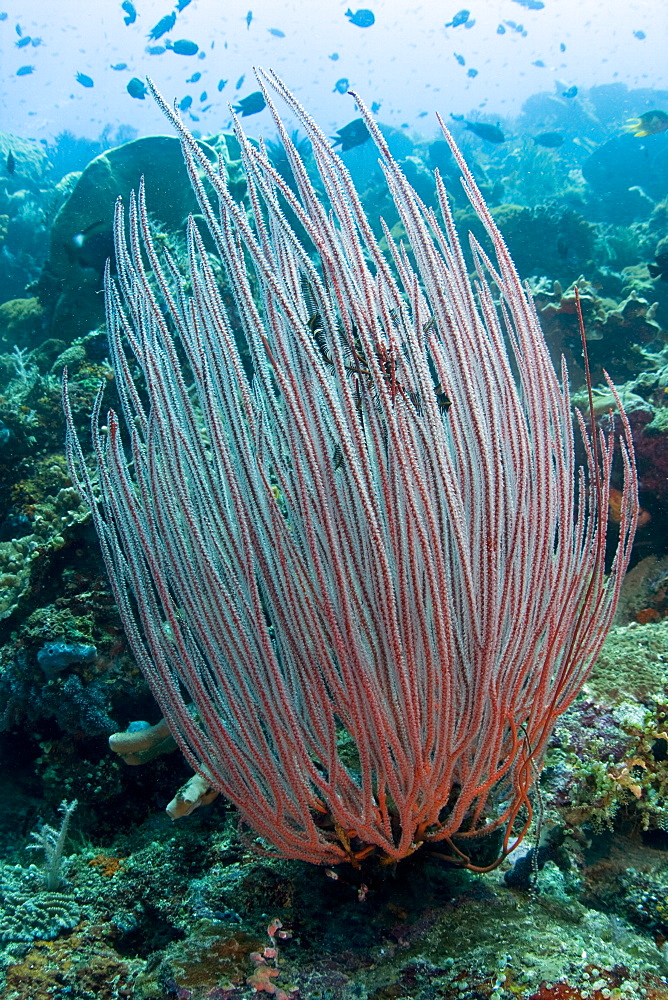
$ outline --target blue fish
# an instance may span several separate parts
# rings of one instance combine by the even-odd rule
[[[275,28],[267,29],[269,33],[278,38],[285,38],[285,33],[279,29]]]
[[[646,34],[643,30],[638,30],[633,32],[634,37],[635,37],[640,40],[644,40],[646,38]]]
[[[341,148],[341,153],[362,144],[371,137],[365,122],[361,117],[350,122],[342,128],[338,130],[336,136],[333,137],[333,148],[340,144]]]
[[[202,74],[198,70],[198,72],[193,73],[191,77],[186,80],[186,83],[196,83],[200,79]]]
[[[471,78],[473,78],[477,76],[479,71],[477,69],[473,68],[469,68],[467,71],[467,76]]]
[[[244,117],[261,112],[266,106],[266,102],[264,96],[261,91],[256,91],[242,99],[238,103],[233,106],[235,111],[240,112],[242,117]]]
[[[381,103],[377,101],[374,101],[371,106],[371,110],[373,114],[375,114],[379,111],[381,107]]]
[[[42,44],[42,39],[39,37],[36,38],[34,37],[32,38],[31,39],[31,43],[32,47],[37,47]]]
[[[15,44],[17,48],[22,48],[30,44],[31,40],[30,36],[22,36]]]
[[[87,88],[91,88],[95,85],[93,79],[89,76],[80,72],[76,73],[76,79],[83,87]]]
[[[176,54],[187,56],[195,55],[199,50],[199,46],[195,43],[186,39],[182,39],[172,43],[168,43],[167,47]]]
[[[152,40],[156,40],[172,29],[176,21],[176,14],[174,13],[162,17],[149,33],[147,37]]]
[[[454,15],[453,19],[449,22],[445,24],[446,28],[450,27],[454,28],[466,23],[469,19],[470,13],[467,9],[461,9],[458,13]]]
[[[465,128],[477,136],[486,141],[496,144],[502,143],[506,141],[503,133],[499,127],[489,123],[465,121]]]
[[[176,6],[176,10],[179,12],[183,11],[189,4],[192,0],[178,0]]]
[[[338,93],[343,94],[347,93],[349,89],[349,82],[348,78],[340,78],[335,84],[333,91]]]
[[[247,29],[249,29],[253,18],[253,14],[251,10],[250,9],[247,13],[246,17]]]
[[[506,33],[506,29],[504,25],[503,24],[499,24],[496,30],[496,33],[501,35]]]
[[[566,98],[573,98],[577,95],[578,91],[577,86],[572,86],[562,93],[562,96]]]
[[[35,67],[31,65],[21,66],[16,72],[16,75],[18,76],[31,75],[34,71]]]
[[[339,55],[336,51],[329,56],[330,60],[334,61],[338,61],[339,57]]]
[[[127,69],[127,64],[125,63],[119,63],[115,64],[113,64],[110,68],[115,71],[121,71]]]
[[[226,80],[220,79],[218,83],[217,88],[220,93],[224,88],[228,80]]]
[[[201,104],[207,100],[207,91],[203,91],[200,95],[199,100]]]
[[[161,45],[155,45],[151,46],[147,46],[145,50],[147,54],[152,55],[158,55],[162,54],[166,51],[166,47]]]
[[[16,24],[15,29],[16,33],[20,38],[23,34],[23,32],[21,27],[20,24]]]
[[[3,11],[4,12],[0,12],[0,21],[6,21],[8,17],[8,13]]]
[[[242,74],[242,75],[238,80],[235,86],[235,90],[239,90],[243,84],[245,79],[245,74]]]
[[[349,7],[345,14],[351,23],[359,27],[364,28],[372,26],[375,22],[375,17],[372,11],[368,9],[359,9],[354,14]]]
[[[187,111],[192,104],[192,98],[190,95],[186,95],[179,103],[178,107],[182,111]]]
[[[130,96],[136,99],[144,100],[147,92],[144,82],[140,79],[134,76],[127,85],[126,89]]]
[[[530,10],[539,10],[544,8],[545,4],[540,0],[515,0],[513,1]]]
[[[464,56],[460,54],[454,53],[454,56],[459,65],[464,66],[465,64],[465,60]]]
[[[137,15],[136,10],[131,0],[123,0],[121,6],[126,15],[124,18],[124,22],[126,26],[132,24],[136,21]]]

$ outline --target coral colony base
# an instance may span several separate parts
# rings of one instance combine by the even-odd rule
[[[637,521],[637,487],[629,426],[620,407],[623,477],[617,549],[608,575],[603,571],[614,434],[589,429],[578,411],[586,468],[576,468],[573,420],[565,365],[557,378],[534,309],[473,178],[445,126],[443,132],[461,169],[464,190],[494,244],[494,263],[472,237],[476,274],[470,281],[442,182],[436,177],[442,222],[423,204],[404,177],[365,106],[358,100],[405,233],[400,243],[384,228],[388,254],[382,253],[344,165],[317,126],[273,73],[257,73],[285,149],[295,184],[290,186],[236,125],[252,209],[247,215],[178,117],[153,93],[180,136],[188,172],[217,253],[212,256],[194,218],[188,221],[189,269],[185,276],[152,238],[143,187],[129,198],[129,225],[119,200],[115,221],[116,275],[107,270],[106,299],[109,340],[127,435],[114,411],[101,428],[101,391],[91,419],[97,474],[88,469],[65,396],[71,477],[91,509],[128,639],[166,719],[155,731],[117,736],[118,752],[147,758],[169,730],[198,776],[173,807],[178,815],[221,791],[261,840],[287,856],[321,864],[360,860],[371,852],[396,862],[426,843],[471,868],[470,843],[483,832],[501,832],[497,854],[505,855],[532,820],[530,794],[554,723],[579,691],[611,624]],[[270,86],[284,99],[311,141],[322,190],[316,191],[267,91]],[[318,252],[309,255],[287,220],[288,209]],[[221,263],[234,303],[226,309],[218,277]]]

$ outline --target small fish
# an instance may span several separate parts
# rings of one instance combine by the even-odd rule
[[[95,230],[99,231],[100,227],[106,226],[103,220],[96,220],[90,224],[73,236],[72,240],[75,245],[80,248],[83,247],[86,241],[86,237],[93,235]]]
[[[454,57],[460,66],[465,66],[466,62],[464,56],[460,54],[454,53],[453,52]]]
[[[499,24],[496,30],[496,34],[502,35],[506,33],[506,29],[504,25],[503,24]]]
[[[668,249],[656,254],[655,261],[647,265],[649,273],[652,278],[660,277],[664,281],[668,281]]]
[[[20,38],[23,34],[23,31],[20,25],[21,24],[16,24],[15,29],[16,33]]]
[[[643,30],[638,30],[633,32],[634,37],[635,37],[640,40],[644,40],[646,38],[646,34]]]
[[[191,56],[197,54],[199,47],[196,43],[186,39],[181,39],[171,43],[167,43],[168,48],[175,53],[185,56]]]
[[[24,36],[15,43],[16,47],[21,48],[25,47],[31,43],[31,36]]]
[[[635,137],[645,137],[663,132],[668,130],[668,114],[661,110],[654,110],[645,113],[636,118],[627,120],[627,124],[622,127],[627,131],[632,132]]]
[[[31,65],[24,65],[19,68],[16,72],[16,76],[22,76],[29,75],[33,73],[35,69],[35,67]]]
[[[467,71],[467,76],[473,78],[477,76],[479,71],[477,69],[473,68],[469,68]],[[502,141],[504,140],[499,140]]]
[[[477,136],[484,140],[495,144],[499,144],[505,142],[505,136],[499,127],[489,123],[465,121],[465,128]]]
[[[6,164],[6,172],[10,175],[14,175],[16,167],[16,163],[15,159],[11,150],[7,153]]]
[[[191,95],[186,95],[179,103],[178,107],[182,111],[187,111],[192,104],[193,99]]]
[[[578,91],[578,86],[572,86],[562,93],[562,96],[569,99],[573,98],[577,95]]]
[[[362,28],[366,28],[372,26],[375,22],[375,17],[372,11],[368,9],[359,9],[354,14],[349,7],[345,14],[350,23]]]
[[[140,79],[134,76],[127,85],[126,89],[130,96],[136,99],[144,100],[147,92],[144,82]]]
[[[533,137],[534,143],[549,148],[556,148],[562,145],[566,138],[559,132],[553,131],[555,132],[545,132]]]
[[[543,60],[539,59],[532,62],[532,65],[539,68],[545,68],[545,64]]]
[[[156,40],[168,32],[173,28],[176,21],[176,14],[172,12],[170,15],[166,15],[162,17],[149,33],[147,37],[152,40]]]
[[[201,72],[195,72],[186,81],[186,83],[194,83],[198,82],[201,77]]]
[[[381,103],[377,101],[373,101],[371,106],[371,110],[373,114],[377,114],[381,107]]]
[[[245,79],[245,74],[242,74],[242,75],[238,80],[235,86],[235,90],[239,90],[243,84]]]
[[[446,28],[450,27],[455,28],[467,22],[470,15],[470,11],[463,9],[457,12],[451,21],[445,24]]]
[[[228,81],[227,79],[223,80],[222,78],[218,83],[217,88],[220,93],[224,88]]]
[[[475,19],[473,19],[469,18],[464,24],[464,28],[468,30],[469,29],[473,28],[476,22]]]
[[[78,71],[75,78],[79,84],[86,88],[91,88],[95,85],[93,79],[89,76]]]
[[[38,38],[33,37],[32,39],[31,37],[31,43],[32,47],[37,47],[41,45],[42,41],[41,37],[36,37]]]
[[[565,43],[561,42],[559,48],[562,53],[566,51],[566,47]]]
[[[121,7],[126,14],[124,18],[124,22],[126,26],[132,24],[136,21],[137,15],[136,10],[131,0],[123,0]]]
[[[178,0],[176,7],[177,12],[183,11],[189,4],[192,0]]]
[[[152,45],[145,48],[146,53],[150,55],[161,55],[166,51],[166,47],[161,45]]]
[[[240,112],[242,117],[244,117],[261,112],[266,106],[266,102],[264,96],[259,90],[248,95],[233,106],[235,111]]]
[[[362,118],[357,118],[338,130],[335,137],[333,137],[333,146],[341,145],[341,153],[362,144],[371,137],[365,122]]]
[[[253,18],[253,14],[251,10],[250,9],[247,13],[246,17],[247,29],[249,29]]]
[[[6,12],[0,12],[0,21],[4,21],[7,20],[8,16],[8,13]]]
[[[339,53],[335,52],[331,54],[328,58],[333,61],[338,61],[339,57]]]
[[[335,84],[332,92],[337,92],[341,94],[346,94],[349,89],[349,82],[348,78],[340,78]]]
[[[515,0],[513,1],[529,10],[539,10],[544,8],[545,4],[540,0]]]
[[[125,63],[119,63],[115,64],[113,64],[110,68],[115,71],[121,71],[127,69],[127,64]]]
[[[200,103],[204,103],[207,99],[207,91],[203,91],[200,95],[199,99]]]
[[[275,37],[282,38],[286,37],[284,32],[279,29],[275,28],[268,28],[268,32]]]

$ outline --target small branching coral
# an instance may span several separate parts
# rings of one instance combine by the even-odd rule
[[[72,815],[78,804],[76,799],[69,803],[63,799],[59,811],[64,815],[59,830],[44,823],[38,831],[34,831],[31,835],[36,842],[29,845],[30,848],[44,851],[44,864],[43,868],[44,880],[44,887],[49,891],[55,891],[60,887],[67,861],[64,852],[70,820]]]

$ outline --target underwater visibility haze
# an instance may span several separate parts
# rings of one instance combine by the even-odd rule
[[[607,7],[591,0],[496,0],[459,6],[323,3],[103,2],[6,5],[0,12],[0,744],[6,805],[0,817],[0,997],[243,1000],[266,993],[281,999],[626,1000],[668,998],[668,95],[665,10],[656,0]]]

